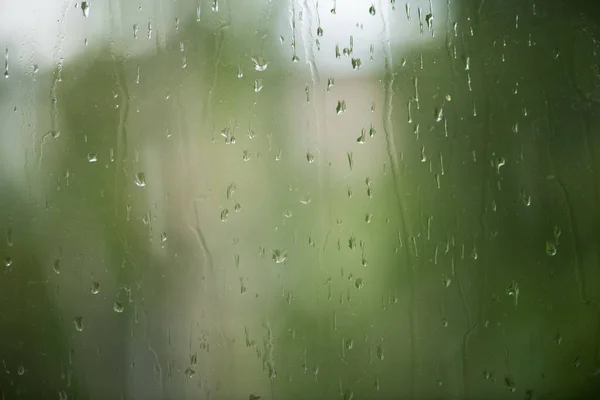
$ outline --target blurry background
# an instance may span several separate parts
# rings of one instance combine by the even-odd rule
[[[198,0],[0,1],[0,40],[4,53],[4,77],[0,84],[0,218],[5,238],[0,244],[4,270],[0,279],[0,398],[119,399],[242,399],[315,398],[372,399],[596,398],[600,382],[600,313],[598,160],[600,111],[599,16],[592,1],[534,1]]]

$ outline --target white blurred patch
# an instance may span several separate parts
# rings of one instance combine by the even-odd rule
[[[155,50],[175,28],[173,12],[174,3],[169,1],[147,0],[133,2],[114,0],[105,1],[93,0],[87,2],[59,0],[32,0],[24,2],[0,0],[0,34],[1,42],[10,49],[11,68],[19,66],[27,72],[37,66],[40,72],[44,72],[49,68],[54,68],[60,61],[69,62],[101,47],[108,46],[118,55],[138,56]],[[134,26],[138,27],[138,38],[134,39]]]
[[[449,4],[447,0],[422,0],[392,3],[379,0],[329,0],[325,1],[311,0],[292,0],[290,4],[288,17],[280,20],[278,31],[289,32],[289,50],[290,58],[297,56],[296,61],[310,64],[313,74],[335,76],[336,78],[370,76],[381,74],[385,64],[385,47],[389,46],[396,55],[425,46],[429,49],[442,43],[455,10],[449,14]],[[294,41],[296,46],[292,48]]]

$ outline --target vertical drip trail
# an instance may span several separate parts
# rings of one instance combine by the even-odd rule
[[[114,74],[119,95],[121,100],[119,108],[119,121],[117,130],[115,170],[115,178],[114,199],[115,215],[118,219],[120,208],[120,201],[124,199],[122,195],[125,185],[125,159],[127,152],[127,134],[126,125],[128,121],[130,97],[126,79],[124,60],[114,54],[111,48],[111,57],[113,61]],[[118,38],[122,38],[122,16],[120,3],[113,0],[108,5],[111,22],[111,35],[113,36],[111,43],[115,42],[115,34]]]
[[[312,33],[316,31],[313,28],[313,22],[319,20],[318,9],[318,1],[309,6],[309,0],[304,0],[303,7],[306,15],[302,20],[302,37],[305,59],[310,71],[311,84],[310,87],[310,96],[307,100],[312,103],[311,107],[314,118],[314,143],[318,156],[316,161],[317,167],[317,191],[318,195],[317,208],[319,216],[319,234],[325,234],[329,229],[329,224],[331,220],[331,205],[326,195],[327,191],[325,187],[329,188],[329,181],[326,169],[327,163],[327,130],[325,126],[325,112],[318,107],[325,103],[324,94],[319,88],[321,81],[319,71],[315,59],[314,42]],[[317,253],[317,267],[320,272],[324,264],[324,250],[319,249]],[[293,12],[292,19],[296,16],[294,4],[294,0],[291,0]],[[323,324],[318,325],[319,334],[324,334],[323,329]],[[324,243],[326,242],[327,234],[324,239]],[[276,398],[273,393],[273,400]]]
[[[316,18],[318,21],[318,14],[317,5],[314,6],[316,15],[314,15],[308,3],[308,0],[304,0],[304,8],[307,18],[302,20],[302,37],[306,61],[310,69],[311,83],[312,110],[315,118],[315,141],[318,153],[320,157],[317,161],[318,171],[318,178],[317,176],[320,211],[326,202],[324,187],[329,185],[326,172],[323,170],[326,164],[327,150],[326,129],[323,127],[325,118],[316,103],[322,104],[323,97],[316,95],[323,93],[318,90],[321,82],[319,71],[316,64],[311,32],[313,32],[313,27],[312,23]],[[329,223],[331,215],[331,208],[329,204],[329,208],[328,218],[318,218],[321,222],[320,232],[325,232],[327,227],[323,226],[324,222]],[[319,251],[317,263],[321,267],[322,255]]]
[[[379,8],[383,11],[380,13],[384,27],[381,41],[384,53],[385,76],[384,83],[385,97],[383,115],[383,124],[386,141],[386,148],[391,167],[394,191],[398,207],[400,222],[400,233],[402,242],[408,244],[408,235],[405,217],[405,211],[398,183],[399,175],[398,151],[395,142],[395,137],[394,128],[392,120],[393,112],[393,100],[394,92],[393,87],[394,83],[393,58],[390,41],[390,25],[387,16],[387,10],[384,8],[381,0],[379,0]],[[408,397],[415,398],[415,376],[418,348],[416,341],[417,335],[416,282],[414,271],[407,248],[404,252],[409,281],[409,310],[408,317],[409,321],[410,353],[410,375],[408,378],[410,382],[410,393]]]
[[[58,138],[60,134],[59,129],[59,112],[57,102],[57,91],[58,85],[62,80],[62,73],[64,60],[61,54],[63,51],[63,45],[67,35],[66,20],[67,12],[69,7],[66,1],[63,6],[63,12],[59,22],[60,26],[58,36],[58,42],[55,47],[54,56],[56,60],[56,68],[53,74],[54,76],[50,90],[51,102],[50,116],[51,128],[50,132],[44,133],[38,140],[35,134],[33,139],[39,141],[39,153],[34,155],[38,158],[37,163],[38,189],[43,196],[42,177],[43,147],[49,137],[53,139]],[[34,149],[38,147],[35,145]]]

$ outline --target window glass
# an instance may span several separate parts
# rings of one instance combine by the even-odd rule
[[[594,398],[600,388],[600,248],[600,228],[598,159],[600,118],[599,14],[593,1],[563,2],[456,0],[206,0],[0,1],[0,44],[5,67],[0,87],[0,247],[0,398],[117,399],[375,399]]]

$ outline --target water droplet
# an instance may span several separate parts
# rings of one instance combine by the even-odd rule
[[[377,348],[377,355],[380,360],[383,360],[384,358],[383,345],[381,344],[379,344]]]
[[[12,258],[8,257],[6,257],[4,261],[5,266],[6,268],[10,268],[12,266],[13,262]]]
[[[87,18],[89,15],[90,3],[86,1],[82,1],[81,4],[81,9],[83,13],[83,16]]]
[[[234,211],[237,213],[241,212],[242,208],[240,204],[236,202],[235,206],[234,207]]]
[[[444,277],[444,280],[443,278],[442,282],[445,287],[449,287],[450,286],[452,281],[451,280],[449,277]]]
[[[287,259],[287,250],[277,249],[272,251],[273,255],[272,258],[275,263],[279,264],[284,263]]]
[[[185,376],[188,378],[192,378],[194,376],[195,372],[194,370],[189,367],[184,371]]]
[[[9,77],[9,52],[8,47],[5,47],[5,66],[4,75],[5,79],[8,79]]]
[[[555,256],[557,252],[557,248],[555,242],[548,240],[545,245],[545,250],[548,256]]]
[[[97,162],[97,154],[95,153],[89,153],[88,152],[87,157],[88,162],[93,163]]]
[[[370,16],[371,15],[373,16],[376,15],[376,10],[374,5],[371,5],[369,9]]]
[[[135,184],[139,187],[145,187],[146,185],[145,174],[142,172],[135,174],[134,180]]]
[[[59,400],[68,400],[68,397],[66,391],[63,389],[62,389],[58,391],[58,394]]]
[[[523,189],[521,192],[521,198],[524,205],[528,207],[529,206],[531,205],[531,197],[527,192],[527,191]]]
[[[26,371],[24,366],[21,364],[18,366],[17,373],[19,376],[23,376],[24,375]]]
[[[505,380],[505,384],[507,388],[507,390],[514,393],[516,390],[515,384],[513,379],[510,377],[506,377]]]
[[[357,278],[355,281],[355,285],[357,289],[362,289],[362,288],[364,285],[363,280],[361,278]]]
[[[266,70],[268,66],[269,62],[264,59],[263,56],[259,56],[255,57],[251,57],[251,59],[254,65],[254,69],[257,71],[261,72]]]
[[[310,195],[306,195],[308,196],[305,196],[299,200],[301,204],[307,205],[311,203],[312,200]]]
[[[323,28],[319,26],[317,29],[317,36],[322,37],[323,35]]]
[[[497,171],[498,174],[500,174],[500,168],[506,165],[506,161],[504,157],[499,157],[495,162],[495,167]]]
[[[374,126],[375,125],[371,125],[370,129],[369,130],[369,135],[371,138],[375,136],[376,134],[376,130]]]
[[[60,274],[60,260],[55,260],[53,263],[53,269],[56,274]]]
[[[352,58],[352,61],[351,61],[353,69],[355,70],[359,70],[361,66],[361,59],[359,58]]]
[[[120,302],[116,301],[113,304],[113,311],[117,313],[123,313],[124,309],[124,307]]]
[[[428,25],[428,29],[431,33],[433,21],[434,18],[432,14],[430,12],[428,15],[427,13],[425,20],[426,18],[427,27]]]
[[[562,335],[559,334],[561,333],[557,333],[554,340],[556,344],[560,345],[561,344],[563,339]]]
[[[314,155],[309,152],[307,152],[306,157],[308,162],[310,163],[314,163]]]
[[[228,200],[231,199],[236,190],[236,185],[233,183],[229,185],[226,192],[226,197]]]
[[[330,77],[332,78],[328,78],[327,87],[327,91],[330,91],[331,87],[332,89],[335,83],[334,80],[334,78]]]
[[[367,214],[365,218],[365,222],[368,224],[371,223],[371,222],[373,218],[373,214],[369,213],[370,214]]]
[[[435,116],[436,122],[441,122],[443,117],[443,107],[438,107],[435,112]]]
[[[166,242],[168,238],[166,232],[162,232],[160,237],[161,243],[165,243]]]
[[[346,349],[350,350],[353,349],[353,345],[354,343],[353,339],[348,339],[345,341],[345,345]]]
[[[94,281],[92,284],[91,293],[95,295],[99,293],[99,289],[100,285],[99,282]]]
[[[357,138],[357,142],[360,144],[364,144],[366,141],[366,130],[363,128],[361,132],[361,135]]]
[[[349,248],[351,249],[355,249],[356,247],[356,240],[354,236],[351,236],[349,239],[348,244],[349,242]]]
[[[222,222],[226,222],[228,218],[229,213],[228,209],[225,209],[221,211],[220,218]]]
[[[509,296],[514,296],[515,300],[515,305],[519,304],[518,303],[518,299],[520,291],[518,283],[515,281],[513,281],[510,286],[506,289],[506,294]]]
[[[83,322],[83,318],[82,316],[78,316],[74,318],[73,322],[76,330],[80,332],[83,331],[84,327]]]
[[[346,104],[345,100],[342,100],[337,102],[336,111],[337,114],[340,114],[346,111]]]

